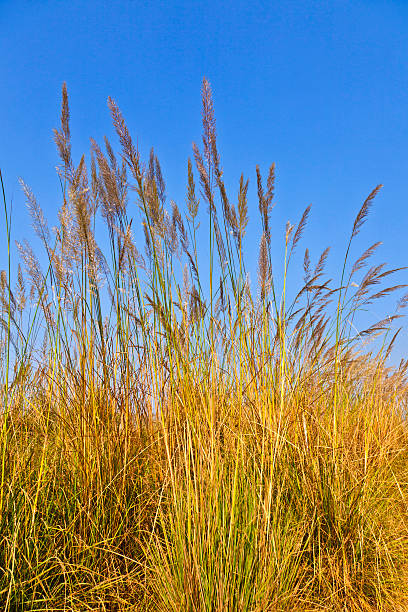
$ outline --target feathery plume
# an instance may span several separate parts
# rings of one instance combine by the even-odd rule
[[[269,290],[271,279],[271,275],[269,258],[268,253],[268,243],[267,239],[266,232],[264,231],[261,238],[259,251],[258,268],[258,276],[261,298],[263,301],[267,296]]]
[[[184,264],[183,269],[183,309],[186,309],[188,305],[189,298],[190,292],[190,278],[188,266],[187,264]]]
[[[196,197],[195,190],[195,185],[193,172],[191,159],[189,157],[188,162],[188,182],[187,201],[187,205],[191,220],[193,221],[197,215],[198,211],[198,206],[199,204]]]
[[[112,147],[107,137],[105,136],[104,135],[104,140],[106,151],[108,155],[112,171],[116,174],[117,170],[117,161]]]
[[[349,279],[351,280],[354,275],[361,269],[366,265],[367,261],[373,254],[382,243],[383,242],[377,242],[372,245],[357,259],[352,268]]]
[[[309,281],[311,273],[310,270],[310,257],[308,248],[306,248],[305,252],[303,265],[304,271],[304,279],[306,283]]]
[[[205,313],[205,303],[202,301],[195,285],[194,284],[190,293],[190,320],[198,322],[204,317]]]
[[[256,166],[257,184],[257,188],[259,205],[259,209],[261,216],[263,228],[269,246],[271,237],[270,228],[270,216],[273,205],[275,175],[275,164],[272,164],[270,168],[267,183],[267,190],[266,195],[264,192],[261,173],[258,165]]]
[[[61,124],[61,130],[54,129],[54,138],[61,159],[64,165],[66,178],[69,178],[72,168],[71,151],[70,130],[69,123],[70,116],[68,99],[67,86],[65,81],[62,86]]]
[[[50,237],[48,226],[41,208],[37,201],[31,188],[24,182],[22,178],[19,178],[19,182],[26,197],[26,204],[32,219],[32,225],[36,234],[47,248],[49,243]]]
[[[16,293],[17,299],[17,307],[20,312],[24,310],[26,303],[25,286],[24,277],[22,272],[21,263],[18,264],[17,281]]]
[[[101,201],[103,215],[110,224],[114,224],[114,219],[125,212],[125,203],[122,199],[118,187],[116,175],[109,165],[108,161],[95,141],[91,138],[91,145],[97,161],[100,175],[99,186],[99,194]]]
[[[248,179],[245,183],[243,174],[241,174],[238,195],[238,214],[239,236],[239,249],[242,245],[242,240],[245,234],[248,221],[248,211],[247,194],[249,182]]]
[[[202,113],[203,135],[202,137],[204,150],[204,157],[207,163],[208,172],[210,172],[213,160],[215,167],[219,167],[219,161],[216,149],[216,125],[213,104],[211,86],[207,79],[204,77],[202,84],[201,97],[202,95]]]
[[[354,222],[353,227],[351,238],[354,238],[359,232],[366,219],[374,199],[383,186],[382,184],[379,184],[369,195],[364,202]]]
[[[209,175],[205,167],[203,159],[201,154],[196,144],[193,142],[193,151],[197,169],[200,177],[200,181],[202,188],[202,193],[204,197],[207,201],[210,209],[213,214],[216,214],[215,204],[214,203],[213,192],[211,187]]]
[[[122,147],[124,157],[129,166],[134,177],[140,186],[142,181],[143,173],[140,163],[140,154],[133,144],[131,137],[121,112],[115,101],[110,96],[108,99],[108,104],[111,114],[113,123]]]
[[[314,278],[319,277],[322,273],[326,264],[328,255],[330,251],[330,247],[327,247],[322,253],[315,268],[313,276],[316,277]]]
[[[43,276],[39,262],[34,253],[31,247],[27,241],[24,241],[24,245],[18,242],[15,243],[24,263],[26,270],[27,274],[30,278],[31,282],[31,288],[33,291],[33,287],[40,295],[43,281]]]
[[[300,240],[304,231],[311,208],[310,204],[305,210],[300,221],[293,237],[292,248],[291,250],[293,251]]]
[[[166,198],[166,190],[165,183],[163,178],[160,164],[156,155],[154,158],[154,164],[155,176],[157,188],[158,195],[161,202],[162,206],[164,206]]]

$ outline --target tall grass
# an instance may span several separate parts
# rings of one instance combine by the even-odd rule
[[[2,610],[145,610],[164,611],[405,610],[408,569],[408,498],[407,361],[392,369],[386,366],[395,338],[385,332],[408,301],[402,296],[393,315],[354,335],[356,315],[367,305],[404,287],[384,284],[397,271],[369,263],[379,244],[369,247],[354,263],[348,258],[379,187],[366,198],[352,228],[338,287],[324,273],[328,249],[313,267],[307,249],[304,258],[304,282],[291,302],[286,289],[290,263],[303,235],[310,209],[306,209],[296,228],[288,224],[284,238],[282,274],[272,273],[271,232],[275,171],[273,164],[265,180],[257,168],[257,190],[262,232],[259,245],[258,283],[251,288],[247,266],[248,182],[242,175],[235,205],[227,195],[218,150],[210,85],[203,80],[203,142],[187,165],[186,213],[167,200],[160,164],[153,151],[144,164],[115,101],[108,101],[121,149],[118,157],[107,139],[103,149],[93,140],[89,168],[83,156],[77,166],[72,160],[67,89],[63,87],[61,126],[54,134],[60,158],[61,204],[58,227],[51,231],[30,187],[22,183],[37,236],[46,254],[38,258],[28,243],[17,244],[22,260],[1,274],[3,411],[1,416],[0,597]],[[132,236],[140,218],[144,233],[144,253],[139,251]],[[374,349],[361,350],[362,339],[380,335]],[[9,211],[3,190],[9,254],[11,245]],[[207,244],[200,233],[208,230]]]

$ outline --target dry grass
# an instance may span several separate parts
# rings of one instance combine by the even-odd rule
[[[257,168],[257,188],[262,227],[257,288],[251,290],[245,262],[245,234],[248,222],[247,181],[241,176],[236,206],[227,197],[218,151],[210,85],[203,81],[203,148],[193,146],[198,188],[191,161],[187,167],[187,211],[184,215],[173,201],[168,208],[164,180],[154,151],[144,165],[114,100],[108,102],[122,149],[118,158],[107,140],[104,151],[94,142],[89,170],[83,157],[75,167],[71,155],[68,97],[64,86],[60,129],[54,134],[61,161],[62,202],[58,226],[52,233],[30,188],[23,184],[35,231],[46,252],[45,268],[28,244],[18,245],[22,260],[14,291],[10,285],[12,265],[1,275],[3,410],[1,422],[0,599],[4,611],[51,610],[229,611],[406,610],[408,553],[408,454],[406,362],[391,370],[385,366],[394,339],[384,334],[378,352],[359,352],[362,338],[381,334],[408,302],[403,296],[394,315],[351,337],[356,312],[371,302],[403,288],[383,285],[395,271],[376,265],[363,272],[378,245],[371,246],[354,264],[349,262],[350,245],[360,230],[379,187],[366,199],[354,223],[338,288],[324,277],[327,249],[313,268],[307,249],[304,260],[304,283],[294,301],[288,304],[285,288],[290,260],[301,239],[310,209],[306,210],[297,227],[286,226],[281,282],[272,274],[271,231],[275,170],[272,165],[265,184]],[[209,275],[203,276],[197,244],[204,211],[208,211]],[[138,252],[133,237],[136,198],[145,236],[144,254]],[[10,253],[9,216],[4,195],[5,218]]]

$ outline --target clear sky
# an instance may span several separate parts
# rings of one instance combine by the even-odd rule
[[[0,0],[0,58],[1,74],[0,117],[0,165],[5,178],[8,198],[13,200],[14,239],[30,234],[29,221],[17,180],[20,175],[32,187],[52,224],[56,219],[59,189],[55,168],[58,162],[51,131],[59,122],[61,83],[66,80],[70,97],[73,150],[78,162],[81,153],[89,150],[89,136],[101,141],[104,134],[112,135],[106,100],[110,94],[120,105],[132,133],[145,153],[154,145],[162,164],[169,197],[184,203],[187,156],[191,155],[191,142],[200,140],[200,86],[205,74],[213,87],[221,156],[227,183],[235,195],[241,170],[252,182],[250,213],[254,221],[258,214],[254,188],[256,162],[265,172],[272,161],[277,163],[277,206],[273,212],[273,234],[280,245],[286,219],[296,222],[309,202],[314,206],[304,242],[315,260],[326,245],[334,245],[328,270],[336,275],[355,214],[367,194],[381,181],[385,186],[359,239],[356,253],[378,239],[384,242],[379,258],[397,267],[407,263],[408,93],[408,0],[296,0],[215,2],[157,1]],[[248,242],[250,254],[255,260],[259,237],[255,220],[249,228]],[[406,333],[401,355],[408,346]]]

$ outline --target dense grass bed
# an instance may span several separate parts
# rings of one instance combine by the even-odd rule
[[[298,251],[310,209],[306,209],[297,226],[287,225],[279,274],[272,274],[271,230],[275,172],[273,164],[264,179],[257,168],[258,207],[261,221],[258,278],[250,284],[247,265],[248,183],[242,176],[234,203],[227,195],[218,152],[210,86],[203,80],[203,143],[187,166],[186,212],[166,198],[164,179],[155,152],[143,163],[115,101],[108,100],[121,149],[117,156],[107,140],[103,151],[94,141],[88,168],[83,157],[76,166],[71,156],[68,99],[64,85],[60,128],[54,134],[60,157],[61,203],[58,227],[51,231],[30,188],[23,184],[34,227],[44,253],[37,256],[28,243],[18,245],[21,263],[9,258],[9,269],[1,274],[3,410],[1,420],[0,561],[0,608],[5,611],[68,610],[222,612],[408,610],[408,498],[407,361],[392,369],[386,365],[395,337],[387,330],[408,302],[402,286],[391,282],[395,271],[370,262],[378,245],[371,246],[354,262],[349,254],[379,187],[363,203],[351,231],[338,286],[324,276],[328,250],[313,264],[306,249],[302,283],[289,301],[286,288],[292,254]],[[361,308],[396,291],[400,299],[393,315],[358,333],[353,323]],[[9,208],[3,190],[8,243],[11,253]],[[376,336],[375,349],[364,348],[363,340]]]

